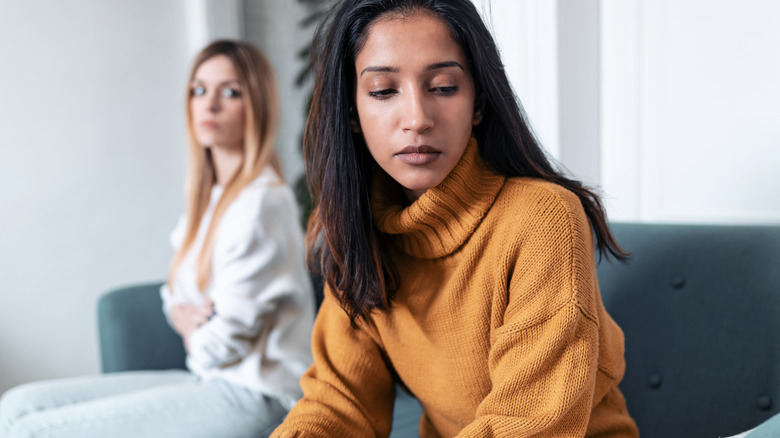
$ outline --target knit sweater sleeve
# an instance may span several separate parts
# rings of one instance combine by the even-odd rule
[[[207,322],[194,331],[190,339],[190,352],[188,360],[201,369],[216,368],[237,362],[247,355],[261,332],[286,323],[301,313],[302,297],[310,291],[300,289],[296,268],[301,262],[292,249],[303,245],[302,236],[294,219],[297,215],[293,193],[284,185],[266,186],[255,185],[244,189],[226,211],[219,226],[213,254],[212,285],[211,297],[214,303],[214,315]]]
[[[596,304],[597,287],[593,246],[589,223],[577,198],[569,192],[552,191],[542,198],[529,217],[524,219],[513,248],[509,250],[507,298],[502,323],[491,336],[489,367],[492,389],[478,406],[475,420],[461,431],[458,437],[585,437],[594,401],[603,396],[595,389],[606,375],[599,376],[599,331]]]
[[[341,438],[374,436],[385,437],[390,433],[395,390],[391,374],[384,361],[380,347],[366,330],[363,322],[358,329],[351,326],[347,315],[326,287],[324,300],[317,317],[312,336],[312,348],[314,363],[300,380],[304,396],[289,413],[282,424],[271,436],[275,438],[306,437],[337,437]]]

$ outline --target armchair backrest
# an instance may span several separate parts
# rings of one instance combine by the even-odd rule
[[[669,225],[616,223],[612,229],[622,247],[634,255],[629,265],[604,261],[599,264],[598,275],[604,305],[625,332],[627,370],[621,388],[627,400],[629,411],[637,422],[642,438],[705,437],[730,436],[756,426],[780,409],[780,226]]]

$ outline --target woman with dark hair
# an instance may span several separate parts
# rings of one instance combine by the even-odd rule
[[[188,78],[186,110],[189,139],[189,162],[186,186],[186,211],[171,235],[175,252],[167,282],[161,289],[163,310],[172,327],[181,336],[187,352],[187,370],[139,371],[30,383],[7,391],[0,402],[0,436],[15,437],[46,436],[57,437],[267,437],[301,396],[299,378],[311,363],[310,339],[314,315],[314,298],[305,264],[304,237],[298,224],[298,211],[292,191],[284,182],[274,147],[279,118],[277,90],[272,66],[259,50],[244,42],[221,40],[207,45],[197,56]]]
[[[623,334],[602,306],[596,275],[596,253],[621,260],[628,258],[609,232],[605,213],[597,194],[553,168],[533,134],[507,79],[495,43],[470,0],[343,0],[331,10],[315,36],[315,91],[306,133],[307,176],[316,205],[308,231],[310,262],[319,267],[326,283],[325,297],[313,333],[314,364],[300,380],[305,394],[273,436],[388,436],[391,426],[395,382],[419,399],[424,411],[419,428],[420,436],[527,437],[634,437],[638,435],[618,386],[624,372]]]

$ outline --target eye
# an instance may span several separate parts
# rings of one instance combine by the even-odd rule
[[[203,96],[206,92],[206,91],[205,87],[201,86],[196,86],[191,89],[191,95],[194,96]]]
[[[430,90],[432,92],[442,95],[447,96],[455,94],[458,90],[458,86],[443,86],[441,87],[435,87]]]
[[[225,88],[222,90],[222,94],[224,97],[231,98],[237,98],[241,96],[241,92],[239,90],[232,88]]]
[[[392,89],[382,89],[384,90],[370,91],[368,93],[370,97],[376,98],[382,100],[391,97],[391,95],[396,93],[396,90]]]

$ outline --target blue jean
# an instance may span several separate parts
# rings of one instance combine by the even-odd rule
[[[780,414],[776,414],[755,428],[728,438],[776,438],[780,436]]]
[[[277,401],[257,392],[219,380],[205,382],[189,372],[178,370],[164,371],[140,371],[30,383],[16,387],[6,392],[0,400],[0,435],[10,438],[33,437],[81,438],[98,437],[219,437],[252,438],[268,436],[284,418],[287,412]]]
[[[748,438],[771,438],[780,436],[780,414],[776,414],[754,429],[750,431],[751,432],[745,436]]]

